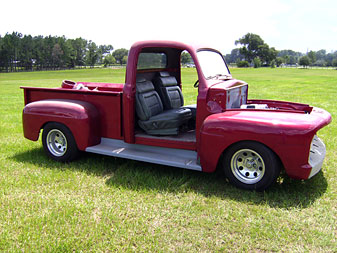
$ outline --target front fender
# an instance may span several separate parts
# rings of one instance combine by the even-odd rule
[[[23,129],[25,138],[35,141],[38,140],[40,131],[47,122],[58,122],[68,127],[72,133],[80,150],[85,150],[86,147],[99,144],[100,142],[100,137],[99,114],[96,108],[90,103],[82,101],[62,99],[55,99],[51,100],[41,100],[27,104],[23,110]]]
[[[200,161],[204,171],[211,172],[215,170],[221,154],[232,144],[242,141],[255,141],[264,144],[277,154],[284,166],[288,175],[295,178],[304,179],[308,178],[311,168],[308,164],[308,160],[311,142],[313,137],[318,130],[328,124],[331,120],[330,114],[323,110],[315,108],[311,114],[253,110],[249,111],[245,110],[233,110],[211,115],[207,117],[202,126],[200,134],[200,147],[199,151],[200,157]]]

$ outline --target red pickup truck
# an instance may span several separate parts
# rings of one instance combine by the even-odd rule
[[[54,160],[66,162],[77,158],[79,152],[83,151],[207,172],[213,172],[218,168],[222,170],[231,183],[241,188],[253,190],[265,190],[276,180],[283,167],[289,177],[300,179],[309,179],[320,171],[326,151],[324,143],[317,137],[317,132],[331,122],[331,115],[326,111],[306,104],[267,100],[248,100],[248,83],[233,78],[221,53],[216,50],[206,47],[187,45],[183,43],[166,41],[146,41],[135,43],[130,49],[127,63],[125,84],[63,81],[61,88],[44,88],[24,87],[25,105],[23,112],[23,121],[24,137],[37,142],[42,129],[42,143],[46,154]],[[181,80],[181,53],[187,51],[193,60],[198,76],[194,86],[198,91],[197,104],[184,106],[184,99],[181,91],[183,84]]]

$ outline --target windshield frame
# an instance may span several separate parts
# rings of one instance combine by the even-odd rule
[[[201,72],[206,80],[217,78],[217,79],[222,76],[228,77],[229,75],[231,78],[231,74],[227,64],[222,54],[218,51],[214,49],[210,48],[201,48],[196,51],[196,55],[199,63]],[[226,73],[215,73],[211,75],[209,75],[205,74],[205,71],[204,64],[201,63],[204,62],[200,59],[199,54],[201,52],[211,52],[219,55],[221,58],[225,66],[224,72],[228,72]]]

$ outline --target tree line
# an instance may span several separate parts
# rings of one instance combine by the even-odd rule
[[[128,52],[128,50],[123,48],[115,50],[112,45],[97,45],[95,42],[81,38],[71,39],[55,36],[39,36],[23,35],[17,32],[13,32],[4,36],[0,36],[0,71],[10,72],[23,70],[27,71],[40,70],[62,69],[86,66],[92,67],[98,64],[106,66],[117,64],[126,64]],[[284,65],[301,65],[305,67],[310,66],[333,67],[337,67],[337,51],[328,53],[324,49],[317,51],[310,51],[305,54],[291,50],[282,50],[278,51],[274,47],[270,47],[260,36],[252,33],[248,33],[235,41],[235,45],[240,45],[240,47],[233,49],[230,54],[225,55],[226,61],[230,64],[235,64],[239,67],[246,67],[253,66],[255,67],[268,66],[274,67]],[[186,63],[190,62],[189,55],[183,53],[181,61]]]
[[[23,35],[17,32],[14,32],[10,34],[8,32],[3,38],[0,34],[0,71],[12,72],[22,70],[30,71],[37,70],[44,70],[74,68],[78,66],[90,66],[92,67],[97,64],[104,64],[105,66],[115,64],[125,64],[127,59],[128,51],[129,50],[123,49],[112,50],[114,49],[112,45],[97,45],[95,42],[81,38],[72,39],[68,39],[63,36],[62,37],[54,36],[39,36]]]
[[[236,41],[235,40],[235,45],[240,45],[241,47],[233,49],[230,54],[225,55],[226,61],[230,64],[237,64],[238,67],[244,67],[255,66],[253,67],[269,66],[274,67],[284,65],[300,65],[305,67],[309,66],[332,67],[337,67],[337,51],[328,53],[324,49],[317,51],[310,51],[305,54],[300,52],[296,52],[292,50],[281,50],[279,51],[265,43],[260,36],[252,33],[248,33]]]

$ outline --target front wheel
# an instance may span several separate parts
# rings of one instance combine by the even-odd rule
[[[232,184],[242,189],[263,191],[275,182],[280,172],[280,163],[275,154],[268,148],[261,143],[247,141],[238,143],[229,148],[225,154],[223,161],[223,169],[226,176]]]
[[[47,155],[54,160],[64,162],[68,162],[73,160],[77,158],[79,154],[79,151],[72,133],[67,127],[62,124],[54,122],[55,123],[48,123],[44,128],[42,136],[42,141],[43,147]]]

